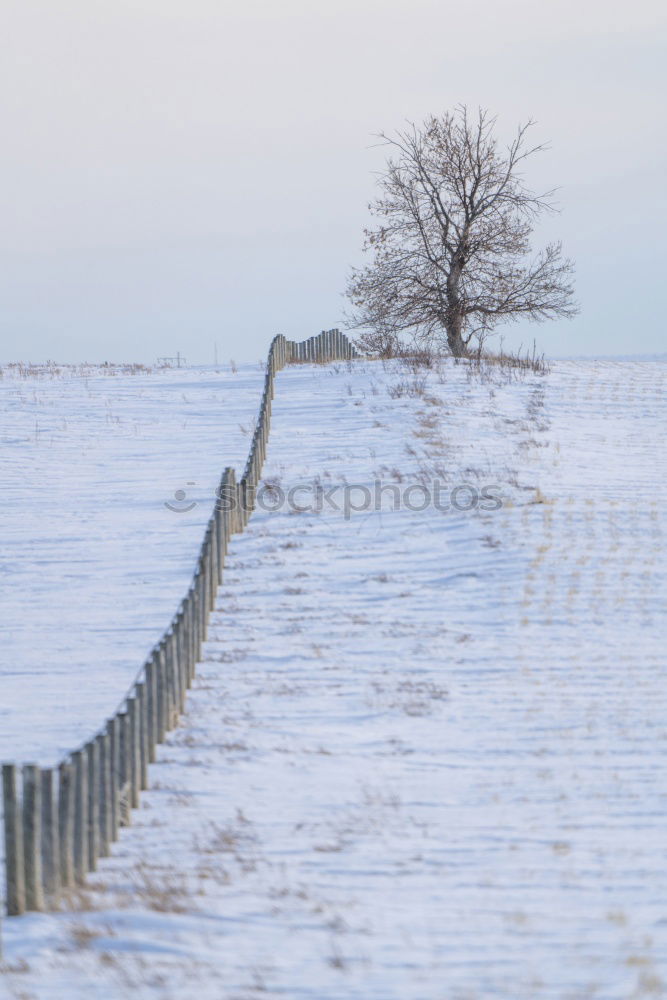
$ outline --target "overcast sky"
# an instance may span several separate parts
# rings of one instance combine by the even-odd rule
[[[507,328],[506,341],[536,342],[549,355],[664,351],[665,133],[666,6],[656,0],[477,0],[338,0],[327,5],[301,0],[60,0],[3,0],[0,28],[0,360],[153,360],[179,351],[195,364],[220,359],[257,360],[277,331],[298,339],[340,323],[345,306],[343,292],[350,264],[358,263],[367,207],[385,151],[374,146],[373,133],[452,108],[460,102],[487,107],[498,115],[500,134],[509,136],[520,121],[536,118],[535,138],[552,144],[528,172],[535,188],[559,186],[562,212],[536,233],[537,245],[556,236],[576,263],[580,315],[574,321]]]

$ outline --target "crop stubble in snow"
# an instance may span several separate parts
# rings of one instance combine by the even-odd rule
[[[506,501],[497,513],[365,512],[353,515],[255,511],[245,535],[235,538],[185,724],[164,745],[134,824],[101,867],[83,913],[25,917],[6,925],[10,961],[24,955],[30,969],[6,974],[7,988],[44,998],[119,997],[131,986],[146,997],[404,998],[410,1000],[652,997],[665,993],[667,866],[664,832],[665,677],[659,627],[664,625],[664,517],[655,483],[664,479],[664,457],[655,448],[665,415],[663,364],[563,362],[547,377],[505,384],[499,374],[468,378],[464,367],[447,364],[424,383],[391,364],[289,369],[279,375],[266,475],[285,487],[319,475],[321,483],[370,483],[378,475],[405,486],[437,468],[451,483],[500,484]]]

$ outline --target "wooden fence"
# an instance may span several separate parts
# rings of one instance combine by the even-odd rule
[[[251,512],[267,449],[275,376],[287,363],[345,361],[358,355],[345,334],[334,328],[298,344],[278,335],[271,343],[257,424],[242,479],[237,483],[233,467],[223,470],[215,507],[207,525],[191,585],[162,638],[156,644],[117,711],[89,741],[52,768],[7,763],[2,765],[6,880],[6,911],[9,916],[55,907],[62,891],[84,883],[88,872],[95,871],[98,859],[108,855],[121,827],[131,824],[131,811],[138,806],[141,792],[149,787],[149,764],[156,760],[156,746],[164,741],[166,733],[178,725],[201,652],[231,536],[244,530]]]

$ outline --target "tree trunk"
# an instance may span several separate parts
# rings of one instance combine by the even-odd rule
[[[466,352],[466,346],[462,337],[463,321],[462,313],[454,312],[448,319],[446,326],[447,341],[449,349],[454,357],[459,358],[465,356]]]
[[[453,356],[457,358],[463,357],[466,352],[466,346],[462,337],[464,315],[459,294],[459,286],[464,266],[464,260],[460,248],[456,255],[451,261],[450,270],[447,280],[447,292],[446,329],[448,346]]]

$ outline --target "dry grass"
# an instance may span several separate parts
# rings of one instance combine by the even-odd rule
[[[75,364],[59,364],[53,361],[41,363],[10,362],[0,369],[0,379],[5,374],[24,379],[39,379],[44,380],[64,377],[85,378],[101,375],[110,377],[132,375],[152,374],[154,368],[138,363],[108,363],[98,364],[83,363]]]
[[[149,909],[163,913],[184,913],[192,909],[192,899],[185,876],[171,868],[151,866],[144,862],[140,862],[130,873],[133,896]]]
[[[436,369],[444,377],[442,362],[452,356],[446,348],[425,345],[417,346],[404,344],[397,335],[366,333],[356,338],[355,345],[359,352],[369,358],[380,360],[398,359],[414,374],[425,369]],[[527,350],[522,354],[522,346],[515,352],[504,350],[502,338],[497,352],[486,349],[483,340],[475,347],[470,347],[464,359],[454,359],[457,363],[461,361],[468,364],[470,372],[490,377],[492,371],[496,368],[502,375],[504,380],[510,380],[529,373],[544,375],[549,373],[549,367],[544,354],[538,355],[534,341],[532,352]]]
[[[481,342],[476,350],[471,350],[467,357],[470,372],[490,379],[495,369],[500,375],[503,381],[511,381],[529,374],[547,375],[551,371],[543,353],[539,356],[536,351],[536,345],[534,340],[532,352],[527,349],[523,355],[521,346],[516,352],[505,351],[501,342],[500,350],[496,352],[488,351]]]
[[[69,935],[73,946],[77,949],[88,949],[94,941],[102,935],[102,931],[87,924],[76,922],[70,925],[69,929]]]
[[[19,959],[13,962],[0,962],[0,974],[24,974],[30,971],[30,965],[23,959]]]
[[[427,376],[415,376],[410,380],[404,380],[388,386],[387,389],[390,398],[395,399],[405,396],[411,398],[423,397],[425,393]]]

